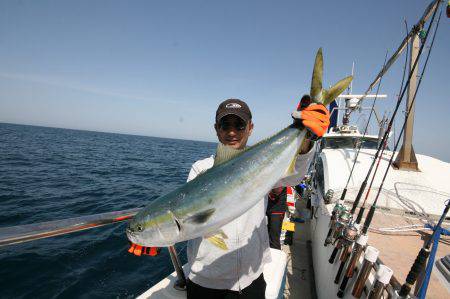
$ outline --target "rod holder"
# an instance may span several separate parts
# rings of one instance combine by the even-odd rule
[[[360,272],[356,281],[353,289],[352,294],[355,298],[360,298],[362,294],[365,284],[376,260],[377,260],[379,253],[378,249],[375,248],[371,246],[368,246],[365,255],[363,264]]]
[[[393,270],[388,267],[384,265],[380,265],[378,270],[376,274],[376,280],[373,288],[370,292],[368,296],[368,299],[380,299],[386,286],[390,281],[391,278],[393,274]]]
[[[339,288],[337,295],[339,298],[343,298],[348,282],[353,276],[355,272],[356,265],[364,249],[367,244],[368,240],[368,236],[366,235],[361,234],[358,238],[352,252],[350,260],[343,279]]]

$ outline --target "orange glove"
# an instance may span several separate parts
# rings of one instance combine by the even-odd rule
[[[330,115],[327,109],[324,105],[320,104],[312,104],[304,108],[300,111],[294,111],[291,116],[296,120],[301,120],[304,126],[318,137],[320,138],[325,134],[330,123]]]
[[[137,256],[146,255],[155,256],[159,254],[160,250],[160,248],[154,247],[147,247],[131,243],[131,245],[129,249],[128,248],[128,252]]]

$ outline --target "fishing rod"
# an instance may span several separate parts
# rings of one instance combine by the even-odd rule
[[[340,259],[340,264],[334,281],[335,285],[339,283],[342,272],[346,264],[352,253],[352,249],[353,243],[357,240],[359,231],[359,222],[351,223],[344,228],[344,233],[341,237],[345,240]],[[381,84],[381,79],[380,79],[372,105],[370,114],[365,127],[364,132],[362,139],[364,138],[368,130],[369,123],[374,110],[375,102],[376,102]],[[347,192],[346,191],[357,161],[360,152],[362,147],[363,139],[359,145],[353,164],[352,168],[347,181],[343,194]],[[383,64],[384,66],[386,63],[388,53],[387,51],[385,57]]]
[[[376,167],[371,181],[363,203],[358,213],[356,220],[357,223],[360,223],[361,220],[365,209],[365,204],[369,195],[369,189],[370,191],[375,177],[376,172],[377,174],[378,167],[384,152],[387,146],[387,140],[386,140],[384,145]],[[409,51],[409,42],[406,46],[405,63],[404,65],[402,79],[401,83],[398,97],[400,97],[401,91],[402,91],[405,77]],[[408,28],[406,20],[405,21],[406,32],[408,32]],[[381,78],[380,81],[381,83]],[[395,136],[394,139],[395,141]]]
[[[360,143],[358,147],[358,149],[354,159],[352,167],[345,186],[341,195],[340,201],[343,202],[345,198],[345,196],[347,192],[348,185],[352,176],[355,167],[360,151],[362,147],[362,143]],[[374,108],[378,95],[381,83],[381,78],[378,85],[374,100],[371,107],[371,111],[364,130],[362,138],[363,140],[367,133],[369,124],[373,113]],[[387,57],[388,53],[388,51],[386,51],[385,60],[384,58],[383,69],[386,64]]]
[[[142,208],[135,208],[120,211],[110,212],[91,215],[72,218],[45,222],[9,227],[0,228],[0,247],[9,245],[22,243],[45,238],[72,233],[75,232],[99,227],[110,224],[117,223],[127,220],[133,217]]]
[[[428,258],[430,254],[431,245],[438,232],[439,234],[441,230],[440,228],[444,219],[445,219],[448,212],[450,208],[450,200],[448,200],[443,212],[437,224],[434,228],[433,232],[430,238],[425,242],[423,247],[420,250],[406,278],[405,282],[402,286],[399,292],[399,297],[407,297],[410,292],[412,287],[416,281],[418,276],[421,272],[425,265]]]
[[[338,291],[337,296],[341,298],[343,297],[349,279],[353,276],[355,267],[358,260],[360,256],[364,250],[364,248],[367,243],[367,235],[368,225],[365,223],[361,234],[355,244],[352,255],[349,262],[345,275],[341,284]],[[436,27],[431,44],[430,48],[420,79],[419,83],[414,95],[413,100],[409,108],[407,116],[408,116],[416,96],[417,92],[419,86],[425,70],[435,38],[438,26],[440,19],[440,15]],[[366,198],[358,214],[356,221],[359,224],[361,220],[364,209],[364,205],[368,196],[367,192]],[[394,154],[399,142],[402,135],[407,121],[406,117],[403,127],[396,145],[394,150]],[[371,187],[379,165],[382,155],[381,155],[378,161],[376,170],[375,171],[370,185],[368,191],[368,193]],[[433,18],[428,29],[427,34],[431,28],[437,9],[437,7],[433,15]],[[408,86],[410,77],[405,87],[406,88]],[[389,164],[389,166],[392,161],[393,155]],[[422,45],[423,48],[426,39]],[[385,149],[387,141],[384,145]],[[340,275],[339,270],[337,275]],[[403,78],[402,80],[402,86],[403,84]],[[408,60],[406,58],[405,62]],[[379,193],[381,189],[380,186]],[[418,56],[416,60],[417,62]]]
[[[345,187],[342,192],[340,199],[336,202],[335,207],[332,212],[329,225],[330,227],[324,242],[324,246],[329,245],[332,241],[330,237],[332,234],[334,227],[335,220],[336,216],[336,212],[344,207],[342,203],[344,202],[345,196],[347,192],[348,185],[352,176],[358,157],[362,147],[362,143],[367,133],[370,122],[372,116],[374,111],[374,107],[378,96],[379,89],[381,84],[381,79],[378,86],[376,94],[372,104],[370,113],[364,129],[363,135],[360,140],[362,140],[358,145],[357,153],[356,153],[350,173],[347,180]],[[386,63],[388,51],[386,53],[383,65]]]
[[[348,260],[352,254],[352,249],[353,243],[357,240],[358,236],[359,226],[359,221],[354,224],[352,223],[346,227],[345,227],[343,236],[351,236],[351,238],[345,238],[345,244],[341,254],[340,260],[341,262],[335,277],[334,283],[337,284],[339,283],[342,272]],[[362,143],[365,136],[368,130],[368,127],[374,110],[375,102],[376,102],[381,85],[382,80],[380,79],[372,105],[370,114],[365,127],[363,135],[362,140],[359,145],[353,164],[351,171],[347,180],[347,182],[343,192],[344,196],[347,190],[348,185],[351,178],[360,152],[362,147]],[[387,58],[388,52],[387,50],[384,60],[383,65],[385,65]],[[343,202],[342,195],[341,196],[342,203]]]
[[[396,116],[405,93],[410,84],[411,79],[415,69],[417,67],[419,59],[421,55],[427,39],[437,11],[435,8],[432,18],[425,36],[419,50],[410,72],[408,76],[408,79],[399,98],[398,99],[393,113],[389,122],[385,133],[378,147],[373,160],[370,166],[366,176],[364,180],[361,185],[352,207],[351,212],[353,215],[355,211],[365,190],[368,181],[373,168],[382,150],[386,145],[389,134],[392,128],[393,122]],[[420,78],[419,83],[420,85],[421,80]],[[413,107],[412,103],[410,107]]]
[[[388,137],[392,127],[393,122],[395,118],[406,91],[410,83],[412,76],[417,65],[427,39],[437,11],[437,8],[434,12],[423,42],[420,48],[417,56],[412,67],[406,83],[400,96],[397,101],[395,109],[392,115],[385,133],[379,145],[365,179],[361,185],[357,196],[353,204],[350,214],[353,215],[364,191],[373,168],[379,155],[380,159],[378,160],[377,169],[382,157],[380,154],[386,147]],[[347,238],[340,238],[343,240],[338,240],[337,244],[334,249],[329,259],[329,263],[334,263],[335,258],[339,250],[347,248],[353,243]],[[348,260],[348,254],[343,259],[338,273],[339,277],[345,264],[347,258]],[[361,220],[364,210],[360,209],[356,223],[359,224]],[[403,126],[401,134],[396,145],[395,152],[406,124],[406,121]],[[367,229],[366,222],[361,233],[363,234],[367,234]],[[349,230],[353,230],[353,223],[350,223],[351,225],[346,228]],[[372,186],[373,180],[377,172],[374,172],[370,187]],[[345,232],[345,227],[342,227],[339,232]],[[327,238],[324,245],[326,246],[330,238]],[[369,189],[366,195],[366,199],[367,199],[370,189]],[[416,96],[418,88],[417,87],[414,97]],[[413,107],[413,101],[409,108]],[[343,283],[345,288],[347,282]],[[430,51],[428,54],[427,61],[428,60]],[[335,281],[340,279],[336,277]],[[420,86],[420,79],[418,86]],[[356,236],[352,239],[355,240]],[[372,213],[371,217],[373,217]],[[434,35],[433,40],[434,41]]]
[[[360,234],[356,239],[353,249],[350,255],[347,259],[350,259],[342,281],[339,287],[337,294],[339,298],[343,297],[349,280],[353,277],[356,268],[356,264],[359,260],[361,255],[365,250],[368,242],[368,234]],[[399,96],[400,96],[403,86],[405,78],[408,59],[409,48],[409,44],[406,45],[405,63],[404,63],[402,79],[399,92]],[[359,153],[359,149],[354,163],[345,188],[344,189],[346,194],[348,184],[352,175]],[[376,297],[379,293],[379,289],[387,283],[380,282],[375,286],[379,286],[374,293]],[[339,278],[341,272],[342,272],[341,268],[345,267],[345,263],[341,263],[341,265],[337,274],[335,281]],[[408,33],[408,27],[405,19],[405,24],[407,35]],[[357,217],[356,223],[359,224],[361,219]],[[377,92],[378,93],[379,86],[378,85]],[[345,200],[342,197],[341,200]],[[383,278],[379,278],[383,281]],[[381,85],[381,78],[380,83]]]
[[[366,234],[373,218],[376,207],[377,202],[386,178],[392,163],[395,152],[397,148],[400,143],[401,138],[404,132],[408,118],[416,98],[418,89],[419,89],[422,78],[427,65],[434,42],[440,19],[440,15],[436,27],[430,47],[430,49],[422,71],[418,85],[412,100],[409,108],[406,114],[404,122],[401,131],[390,159],[375,199],[370,209],[363,226],[362,234]],[[408,276],[406,285],[403,289],[402,293],[403,295],[406,291],[409,293],[411,285],[416,281],[418,273],[417,266],[410,276]],[[433,15],[433,18],[428,29],[427,34],[428,35],[435,16],[437,9]],[[423,48],[424,42],[421,48]],[[409,285],[409,290],[407,289]]]
[[[412,99],[411,104],[406,112],[405,119],[402,126],[399,136],[397,140],[383,177],[374,201],[366,217],[362,230],[363,234],[367,233],[369,227],[373,218],[376,207],[377,202],[388,173],[391,167],[394,156],[399,144],[400,144],[401,138],[405,130],[408,119],[412,108],[416,99],[417,93],[421,84],[426,67],[427,66],[438,28],[441,14],[440,14],[438,19],[431,43],[429,51],[425,62],[414,95]],[[428,29],[426,35],[424,39],[426,41],[428,35],[435,16],[437,11],[437,9],[433,15],[432,20]],[[421,45],[420,51],[424,48],[425,42]]]
[[[400,143],[400,140],[404,132],[408,118],[415,101],[426,67],[427,66],[438,28],[442,11],[441,10],[436,26],[428,54],[414,95],[409,108],[405,116],[405,120],[396,143],[392,154],[383,177],[376,196],[364,223],[363,229],[363,233],[367,233],[369,227],[370,227],[375,211],[377,202],[388,173],[391,167],[394,155],[397,148]],[[425,262],[425,261],[429,254],[429,246],[432,244],[429,240],[419,254],[410,272],[407,277],[406,281],[399,294],[403,297],[407,296],[409,294],[411,287],[415,282],[420,271]],[[437,12],[437,8],[433,15],[430,25],[431,26],[434,18]],[[448,203],[444,212],[446,215],[448,211],[449,205]],[[437,224],[440,225],[445,217],[446,216],[441,216],[440,222]],[[425,39],[428,35],[431,28],[429,28],[426,34]],[[422,50],[425,43],[423,43],[420,50]]]
[[[405,47],[408,49],[408,44],[410,39],[419,32],[419,29],[423,27],[424,23],[428,20],[433,8],[440,2],[437,0],[429,4],[421,18],[406,36],[397,50],[385,64],[382,69],[371,84],[363,96],[359,99],[358,103],[365,98],[379,80],[381,80],[383,76],[401,53]],[[404,93],[406,90],[406,86],[402,95],[398,97],[396,108],[386,131],[378,147],[371,165],[365,179],[362,183],[355,199],[351,210],[351,214],[354,214],[364,191],[367,185],[368,180],[374,164],[380,152],[380,150],[387,138],[390,132],[391,127]],[[324,246],[326,246],[331,243],[330,237],[333,230],[333,226],[336,221],[336,212],[344,210],[344,206],[338,206],[336,205],[332,212],[329,226],[330,228],[325,239]],[[341,195],[340,201],[343,202],[347,192],[348,182]],[[422,46],[412,68],[414,70],[416,66],[422,50]],[[412,70],[408,78],[407,85],[408,87],[412,74]],[[435,8],[434,12],[436,12]],[[402,83],[403,85],[403,78]]]
[[[423,44],[419,51],[419,53],[413,65],[412,70],[409,75],[405,88],[399,97],[393,114],[386,130],[375,154],[374,159],[364,180],[361,185],[352,207],[351,212],[352,216],[354,214],[359,203],[366,186],[375,162],[376,161],[385,142],[386,142],[392,127],[394,119],[402,100],[407,87],[411,79],[413,71],[417,64],[423,48]],[[364,98],[373,87],[383,76],[406,46],[413,35],[418,33],[419,29],[423,27],[424,24],[428,19],[433,9],[440,0],[436,0],[428,6],[419,22],[415,25],[407,35],[397,50],[382,69],[364,95],[360,98],[360,102]],[[332,213],[330,221],[330,228],[324,243],[324,247],[331,243],[330,237],[333,229],[333,225],[336,220],[336,211],[340,211],[344,210],[344,206],[335,206]],[[341,194],[341,201],[344,201],[347,191],[346,187]],[[435,8],[434,13],[438,10]],[[428,33],[425,38],[426,41]],[[433,14],[433,20],[435,15]]]

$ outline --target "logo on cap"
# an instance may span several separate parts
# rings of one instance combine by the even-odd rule
[[[236,103],[228,103],[226,106],[226,108],[233,108],[238,109],[243,107],[239,104],[237,103]]]

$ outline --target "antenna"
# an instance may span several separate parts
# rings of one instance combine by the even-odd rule
[[[355,62],[353,62],[352,65],[352,77],[354,77],[354,70]],[[351,82],[349,88],[349,92],[350,90],[349,94],[352,94],[352,83],[354,82]]]

